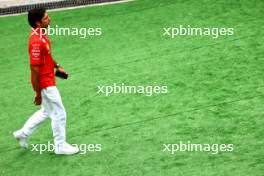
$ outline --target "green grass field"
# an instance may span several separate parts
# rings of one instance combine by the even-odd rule
[[[264,172],[263,146],[264,104],[264,27],[264,2],[260,0],[221,0],[217,1],[203,0],[139,0],[132,2],[115,5],[51,12],[52,24],[62,27],[102,27],[103,36],[83,39],[73,36],[51,36],[53,57],[72,75],[67,81],[57,80],[57,85],[67,111],[67,138],[69,143],[86,144],[102,144],[102,152],[89,152],[84,155],[64,156],[57,156],[52,152],[39,153],[21,149],[12,136],[12,132],[22,127],[25,121],[39,108],[33,105],[34,92],[32,91],[29,79],[29,60],[27,50],[27,45],[30,29],[28,25],[26,15],[0,18],[1,29],[0,56],[0,112],[0,176],[56,175],[85,176],[254,176],[262,176]],[[162,36],[164,27],[177,26],[181,24],[204,27],[234,27],[234,36],[222,36],[216,39],[206,36],[183,36],[172,39]],[[125,83],[129,85],[167,85],[169,93],[149,97],[138,94],[122,94],[107,96],[97,93],[97,85],[110,85],[114,83]],[[234,152],[224,152],[214,155],[209,152],[178,152],[173,155],[162,151],[164,143],[179,143],[179,141],[205,144],[234,144]],[[53,140],[49,119],[30,137],[30,144],[46,143]]]

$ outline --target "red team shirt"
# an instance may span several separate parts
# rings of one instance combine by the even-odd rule
[[[40,87],[41,89],[56,85],[54,73],[54,61],[51,54],[51,49],[50,42],[46,34],[40,34],[40,29],[38,28],[39,29],[32,30],[30,34],[28,49],[29,54],[30,58],[30,65],[34,65],[39,66],[40,82]]]

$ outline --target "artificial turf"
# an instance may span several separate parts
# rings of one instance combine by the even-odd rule
[[[67,113],[67,138],[69,143],[86,144],[102,144],[102,152],[89,152],[84,155],[64,156],[57,156],[51,152],[40,153],[20,149],[11,132],[20,128],[30,115],[39,109],[32,104],[34,96],[29,79],[29,60],[27,50],[27,45],[30,29],[27,23],[26,15],[0,18],[1,29],[0,56],[0,107],[1,111],[0,118],[0,175],[7,176],[19,175],[24,176],[30,175],[113,176],[199,176],[234,176],[262,176],[264,172],[263,141],[264,61],[263,32],[264,2],[260,0],[221,0],[217,1],[203,0],[141,0],[122,4],[51,12],[52,25],[63,27],[102,27],[103,36],[81,39],[75,36],[50,36],[53,56],[70,74],[70,79],[65,81],[56,79]],[[181,24],[203,27],[234,27],[234,36],[222,36],[216,39],[208,36],[183,36],[172,39],[163,36],[163,28],[177,26]],[[148,97],[141,94],[116,94],[107,97],[97,93],[97,85],[110,85],[114,83],[125,83],[129,85],[168,85],[168,93]],[[195,143],[226,144],[234,144],[234,152],[224,152],[214,155],[209,152],[178,152],[173,155],[163,151],[163,143],[179,143],[179,141]],[[30,137],[30,144],[46,143],[53,140],[49,119]]]

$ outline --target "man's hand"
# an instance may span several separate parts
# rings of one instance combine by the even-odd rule
[[[39,104],[40,106],[42,101],[41,94],[40,92],[36,92],[35,99],[34,100],[34,104],[38,106]]]
[[[60,79],[67,79],[69,75],[60,65],[59,67],[55,68],[57,69],[56,76],[58,76]],[[57,72],[59,72],[58,75],[57,74]],[[61,73],[63,74],[60,74]],[[65,74],[65,75],[64,76],[64,74]]]
[[[59,71],[67,74],[64,69],[60,66],[56,69]]]

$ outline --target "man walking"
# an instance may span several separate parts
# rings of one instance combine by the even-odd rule
[[[34,103],[36,105],[41,105],[41,109],[34,113],[27,121],[21,129],[13,133],[14,137],[19,141],[20,146],[24,148],[28,148],[27,138],[31,135],[36,128],[49,117],[51,118],[55,149],[55,154],[68,154],[68,155],[77,153],[79,151],[78,147],[74,147],[66,142],[66,134],[65,130],[66,124],[66,113],[58,90],[56,87],[54,68],[62,74],[67,75],[63,68],[53,60],[51,53],[51,45],[49,40],[45,33],[45,29],[49,26],[50,22],[50,18],[47,13],[45,9],[41,8],[39,9],[33,9],[29,11],[28,16],[28,21],[32,29],[29,40],[28,50],[30,58],[31,80],[32,85],[33,89],[36,93]]]

